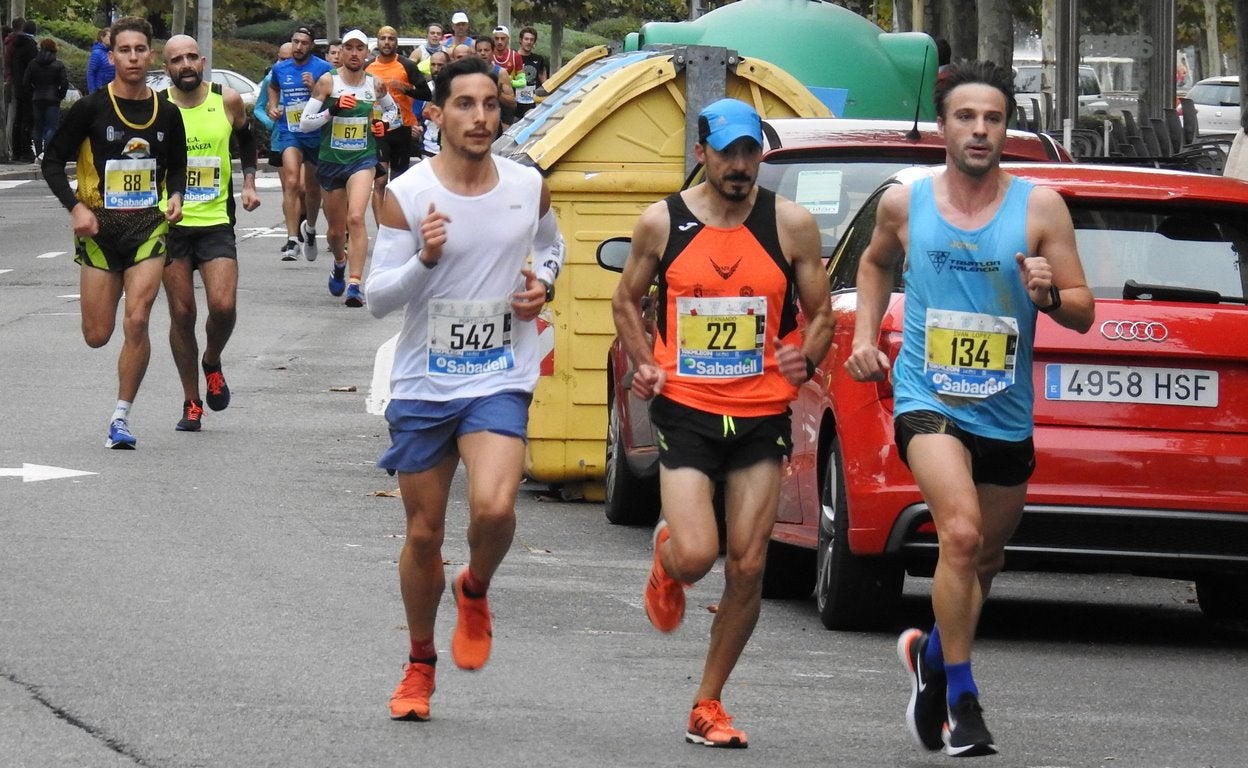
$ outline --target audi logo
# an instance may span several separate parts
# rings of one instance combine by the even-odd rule
[[[1102,323],[1100,327],[1101,334],[1108,340],[1128,340],[1161,342],[1167,339],[1169,335],[1168,329],[1162,323],[1154,322],[1123,320],[1116,321],[1110,320]]]

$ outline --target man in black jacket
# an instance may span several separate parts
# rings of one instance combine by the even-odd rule
[[[65,64],[57,58],[58,46],[50,36],[40,42],[37,57],[27,66],[23,79],[23,85],[33,104],[33,137],[36,162],[41,162],[45,146],[51,139],[59,125],[60,105],[68,90],[68,79]]]
[[[11,80],[14,91],[14,119],[11,137],[12,156],[15,161],[33,162],[34,158],[31,136],[33,121],[33,104],[30,91],[24,85],[25,70],[38,54],[38,45],[35,39],[38,25],[32,20],[26,19],[20,34],[15,30],[13,35]]]

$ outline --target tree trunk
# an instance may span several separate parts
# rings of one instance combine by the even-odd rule
[[[325,11],[326,39],[330,40],[341,37],[342,32],[340,26],[337,0],[325,0]]]
[[[496,0],[496,9],[497,19],[496,24],[506,26],[510,28],[512,24],[511,13],[512,5],[511,0]],[[511,39],[513,44],[518,46],[519,40],[519,34],[513,29]]]
[[[1237,38],[1238,66],[1237,70],[1240,74],[1240,101],[1241,105],[1248,101],[1245,97],[1248,92],[1248,0],[1234,0],[1234,13]],[[1248,131],[1248,110],[1241,109],[1241,131]]]
[[[550,45],[550,72],[552,75],[563,66],[562,54],[563,37],[564,27],[563,20],[561,15],[555,14],[551,20]],[[1244,2],[1248,2],[1248,0],[1241,0]]]
[[[1014,52],[1013,29],[1013,18],[1007,0],[978,0],[978,40],[977,57],[983,61],[991,61],[1003,67],[1012,66]]]
[[[1217,0],[1204,0],[1204,9],[1206,40],[1206,56],[1202,76],[1207,77],[1217,75],[1222,73],[1221,53],[1218,32]]]
[[[380,5],[382,12],[385,25],[394,26],[396,30],[402,29],[403,23],[403,18],[402,9],[399,0],[381,0]],[[331,38],[336,35],[330,35]]]
[[[1057,6],[1058,0],[1042,0],[1041,23],[1041,65],[1053,64],[1056,59],[1056,21],[1058,10]]]
[[[978,30],[976,19],[981,16],[976,10],[975,3],[964,0],[941,0],[941,4],[937,6],[937,19],[936,29],[944,30],[943,35],[948,42],[954,61],[965,59],[976,60],[980,55],[980,45],[977,40]]]
[[[171,35],[184,34],[186,29],[187,4],[186,0],[173,0],[172,21],[170,30]]]
[[[955,61],[964,59],[973,60],[979,57],[979,44],[978,37],[979,31],[978,12],[975,3],[969,3],[964,0],[941,0],[940,15],[944,20],[948,33],[947,38],[951,46],[952,57]],[[1001,3],[1006,0],[994,0]]]
[[[912,15],[912,5],[911,0],[893,0],[893,23],[891,32],[906,32],[914,30]]]

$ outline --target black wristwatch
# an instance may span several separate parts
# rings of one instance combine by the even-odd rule
[[[538,279],[545,287],[545,302],[549,303],[553,301],[555,297],[555,289],[553,284],[543,279],[539,278]]]
[[[1049,314],[1061,307],[1061,295],[1059,289],[1054,285],[1050,285],[1049,293],[1050,301],[1048,305],[1043,307],[1036,305],[1037,310],[1042,313]]]

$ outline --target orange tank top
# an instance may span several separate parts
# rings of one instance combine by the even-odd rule
[[[670,221],[668,241],[659,266],[654,353],[656,361],[667,373],[663,396],[689,407],[719,415],[761,416],[785,413],[797,390],[779,372],[774,354],[775,337],[787,344],[800,344],[796,312],[796,291],[793,268],[781,251],[776,225],[774,193],[759,187],[753,209],[743,224],[730,230],[708,226],[694,216],[678,193],[666,198]]]
[[[366,72],[374,75],[387,85],[387,89],[391,97],[399,107],[399,111],[403,124],[410,127],[416,123],[416,117],[412,110],[413,99],[401,90],[389,86],[389,80],[395,80],[413,85],[409,80],[406,69],[400,57],[396,56],[393,61],[386,63],[375,58],[366,68]]]

